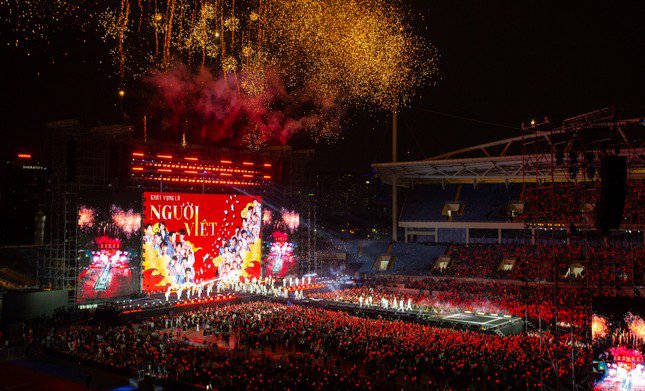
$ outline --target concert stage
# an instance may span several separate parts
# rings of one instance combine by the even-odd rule
[[[162,313],[186,311],[195,309],[199,307],[212,306],[223,304],[232,304],[258,300],[272,300],[274,296],[265,296],[228,290],[220,293],[212,292],[210,295],[204,294],[197,296],[193,293],[192,297],[188,297],[185,290],[179,300],[174,290],[167,301],[164,293],[153,293],[143,296],[124,299],[117,299],[98,307],[102,312],[106,311],[121,316],[132,317],[130,316],[140,317],[156,315]],[[296,290],[303,290],[309,292],[316,292],[328,288],[329,284],[334,283],[338,286],[341,286],[347,282],[324,279],[321,282],[287,287],[290,293]]]
[[[363,307],[353,303],[324,300],[306,299],[295,302],[296,304],[332,310],[338,310],[348,312],[360,316],[375,318],[379,317],[427,324],[432,326],[463,330],[468,330],[505,336],[520,333],[524,327],[524,321],[520,318],[505,315],[463,312],[442,314],[425,311],[399,311],[392,309],[385,309],[379,306]]]
[[[509,315],[486,314],[482,313],[474,313],[466,311],[447,315],[443,314],[433,315],[431,317],[440,324],[445,324],[455,326],[454,328],[467,329],[498,334],[501,336],[516,334],[522,331],[524,327],[524,322],[521,318],[513,317]]]
[[[190,299],[186,298],[179,301],[174,293],[167,302],[163,294],[155,294],[136,298],[116,300],[108,304],[97,307],[97,317],[107,319],[116,317],[127,318],[140,318],[168,313],[173,313],[192,310],[202,307],[237,303],[243,300],[231,292],[212,294],[210,296],[194,297]]]
[[[246,293],[229,291],[190,299],[177,300],[175,293],[170,296],[170,300],[166,301],[163,294],[155,294],[134,299],[119,300],[101,308],[101,312],[109,313],[123,317],[145,317],[164,313],[185,311],[204,307],[239,303],[251,301],[271,301],[313,307],[322,309],[342,311],[358,316],[373,318],[382,318],[426,324],[439,327],[495,334],[502,336],[516,334],[522,331],[525,324],[522,319],[508,315],[473,313],[468,311],[451,313],[439,313],[426,310],[400,311],[393,309],[385,309],[379,306],[368,307],[346,302],[316,299],[308,299],[296,300],[292,294],[289,298],[282,298]],[[318,291],[327,288],[326,284],[311,284],[311,291]]]

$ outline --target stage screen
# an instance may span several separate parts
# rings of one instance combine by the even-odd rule
[[[139,233],[141,229],[140,193],[102,193],[85,194],[80,196],[77,224],[78,228],[79,268],[77,283],[77,300],[99,299],[126,296],[139,292],[140,278],[140,253],[141,245]]]
[[[289,237],[287,233],[275,231],[272,235],[273,242],[268,243],[269,250],[264,262],[265,276],[270,276],[278,278],[283,278],[289,275],[298,275],[296,260],[294,253],[294,244],[289,241]]]
[[[269,277],[284,278],[288,276],[298,276],[300,267],[296,253],[297,245],[293,238],[295,234],[300,227],[300,218],[297,212],[284,209],[277,211],[272,211],[265,209],[263,213],[263,227],[265,231],[266,251],[263,265],[265,277]]]
[[[143,256],[143,290],[147,292],[165,291],[169,288],[174,289],[212,281],[221,278],[251,278],[260,276],[261,246],[261,198],[252,196],[229,194],[214,195],[179,193],[161,193],[145,192],[144,197],[144,224],[142,232]]]
[[[592,304],[592,345],[594,369],[599,375],[594,386],[594,390],[616,390],[629,389],[640,390],[645,389],[645,301],[640,297],[631,298],[625,297],[594,297]],[[632,388],[624,387],[630,384]]]

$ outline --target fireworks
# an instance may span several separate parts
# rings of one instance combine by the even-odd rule
[[[8,2],[14,30],[44,38],[52,24],[57,28],[80,25],[99,30],[111,55],[122,86],[142,76],[172,71],[173,64],[181,63],[194,72],[206,67],[215,79],[223,75],[226,84],[233,84],[236,97],[244,106],[264,104],[263,112],[269,112],[278,98],[281,102],[287,117],[296,112],[300,116],[280,130],[268,125],[272,120],[266,117],[259,121],[255,118],[227,138],[240,140],[245,135],[244,143],[252,149],[260,148],[270,141],[285,142],[294,132],[309,131],[313,140],[331,142],[337,139],[343,124],[342,113],[349,107],[362,107],[397,110],[411,99],[416,88],[431,81],[436,71],[436,52],[413,32],[411,18],[403,2],[383,0],[213,0],[204,1],[184,0],[120,0],[112,2],[15,0]],[[221,139],[208,134],[202,128],[192,130],[205,139]],[[265,97],[270,84],[280,87],[272,98]],[[78,23],[69,23],[70,17]]]
[[[112,204],[111,211],[112,221],[115,226],[121,229],[128,238],[140,231],[141,225],[141,214],[133,211],[132,209],[125,211],[118,207]]]
[[[87,228],[92,228],[94,225],[96,212],[94,210],[85,206],[80,206],[78,214],[78,227],[82,229]]]
[[[304,77],[303,83],[316,86],[324,97],[369,105],[375,104],[389,110],[395,110],[409,100],[414,89],[432,76],[436,72],[435,55],[432,49],[415,36],[405,22],[405,11],[394,2],[382,0],[306,0],[295,2],[284,0],[269,0],[267,22],[272,33],[268,39],[280,54],[279,59],[291,78]]]
[[[222,69],[226,72],[233,72],[237,70],[237,60],[232,56],[228,56],[222,60]]]
[[[267,132],[263,132],[257,125],[254,130],[248,132],[242,136],[242,142],[246,145],[248,149],[254,152],[260,151],[267,145],[268,141],[268,136]]]
[[[631,314],[633,313],[628,313],[625,318],[625,321],[627,325],[628,329],[635,341],[645,342],[645,320],[637,315]]]
[[[39,40],[49,42],[49,35],[53,32],[59,31],[67,27],[69,23],[73,23],[78,27],[94,17],[93,13],[85,7],[87,2],[83,0],[1,0],[0,7],[4,16],[1,20],[3,24],[10,27],[17,36],[16,45],[20,45],[21,41],[30,41]]]
[[[232,32],[238,31],[240,28],[240,22],[238,18],[234,17],[228,17],[224,22],[224,27],[228,30]]]
[[[608,335],[609,330],[606,319],[604,317],[594,314],[592,318],[592,339],[604,338]]]
[[[298,213],[294,211],[290,211],[285,209],[282,209],[282,218],[283,222],[286,226],[291,232],[295,231],[299,226],[300,222]]]
[[[268,225],[271,224],[272,220],[272,214],[270,210],[266,209],[264,209],[263,214],[262,221],[264,225]]]

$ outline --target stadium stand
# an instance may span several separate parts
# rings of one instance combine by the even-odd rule
[[[463,204],[462,214],[454,215],[452,221],[510,221],[507,209],[509,202],[513,200],[519,199],[521,191],[522,185],[518,184],[512,184],[508,185],[502,184],[488,184],[475,187],[471,185],[460,185],[461,189],[459,199]]]
[[[447,247],[444,245],[432,245],[416,243],[396,243],[393,247],[392,254],[394,261],[392,269],[388,273],[406,275],[428,275],[433,266],[434,262],[437,258],[445,253]]]
[[[457,189],[457,185],[448,185],[444,188],[440,185],[420,185],[410,190],[408,194],[400,216],[400,222],[411,221],[446,221],[447,217],[442,215],[442,210],[446,202],[449,202],[454,200]]]

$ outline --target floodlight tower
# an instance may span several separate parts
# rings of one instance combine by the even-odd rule
[[[395,173],[392,178],[392,241],[397,243],[398,237],[397,233],[398,229],[398,222],[397,216],[398,212],[397,185],[397,178]],[[396,109],[392,109],[392,161],[393,163],[397,162],[397,113]]]

